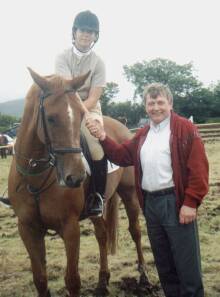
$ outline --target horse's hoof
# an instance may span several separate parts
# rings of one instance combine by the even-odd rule
[[[138,286],[138,296],[140,297],[145,296],[158,297],[160,296],[156,293],[159,291],[159,287],[156,285],[152,285],[149,281],[148,279],[144,274],[140,279]]]
[[[47,290],[47,291],[46,295],[43,296],[47,297],[51,297],[50,290]],[[38,297],[41,297],[43,295],[40,296],[39,294]]]
[[[107,296],[109,295],[109,291],[108,291],[107,287],[97,287],[94,292],[94,296],[97,297],[102,297]]]

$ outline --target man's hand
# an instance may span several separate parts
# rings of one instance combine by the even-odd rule
[[[188,224],[192,222],[196,219],[197,215],[197,210],[194,208],[193,208],[183,205],[180,210],[179,216],[179,220],[180,224]]]
[[[86,126],[89,130],[91,134],[92,135],[102,141],[103,140],[105,139],[106,135],[105,130],[104,132],[104,128],[101,123],[97,120],[90,118],[92,117],[87,117],[86,120]]]

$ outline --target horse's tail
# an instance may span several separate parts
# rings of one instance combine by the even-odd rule
[[[118,231],[117,233],[118,227],[118,210],[119,200],[119,196],[116,192],[111,198],[107,200],[106,205],[105,216],[107,232],[108,252],[113,255],[114,254],[116,253],[118,242]]]

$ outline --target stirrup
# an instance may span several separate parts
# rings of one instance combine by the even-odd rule
[[[99,206],[100,204],[101,208],[101,211],[96,214],[97,213],[92,214],[92,210],[95,210],[91,208],[87,209],[89,217],[99,217],[103,216],[104,206],[103,199],[100,193],[96,192],[94,193],[89,194],[92,196],[90,203],[88,203],[88,206],[93,206],[95,201],[96,201],[97,198],[98,200],[97,205]],[[89,214],[91,211],[91,215]]]

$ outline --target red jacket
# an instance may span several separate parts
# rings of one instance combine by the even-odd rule
[[[170,141],[171,161],[173,172],[173,178],[178,207],[184,204],[185,205],[195,208],[199,206],[203,198],[208,193],[208,177],[209,167],[203,143],[196,127],[188,120],[172,112],[170,125],[171,129]],[[107,136],[104,141],[101,141],[102,146],[108,158],[114,163],[123,167],[134,165],[135,175],[135,183],[141,207],[143,207],[143,198],[141,186],[142,174],[140,159],[140,150],[148,133],[150,126],[146,124],[146,126],[137,131],[135,135],[131,140],[118,144]]]

